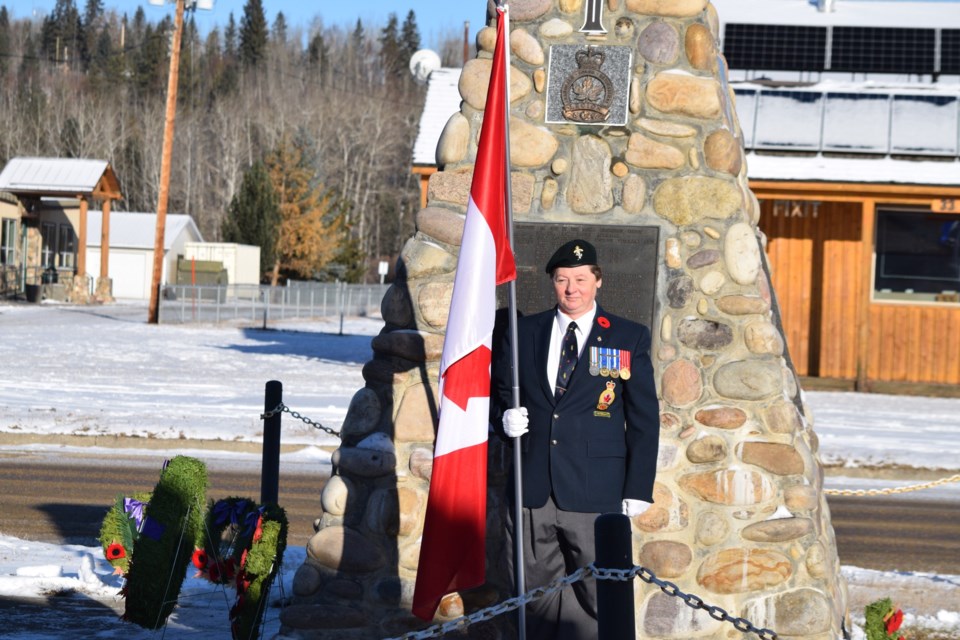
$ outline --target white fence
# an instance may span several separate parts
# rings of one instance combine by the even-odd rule
[[[379,315],[381,301],[389,285],[353,285],[342,283],[300,283],[295,286],[279,287],[248,285],[207,286],[173,285],[164,287],[161,297],[159,318],[161,323],[196,323],[247,322],[267,326],[270,321],[301,318],[319,318]]]

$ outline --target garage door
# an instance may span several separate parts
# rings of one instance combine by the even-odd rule
[[[131,253],[111,252],[109,258],[109,274],[113,281],[113,297],[118,298],[134,298],[147,299],[146,274],[146,255],[142,253]]]

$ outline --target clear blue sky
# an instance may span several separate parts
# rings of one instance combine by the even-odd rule
[[[470,21],[471,39],[484,24],[487,0],[262,0],[268,20],[272,24],[278,12],[283,11],[289,26],[309,26],[315,17],[320,17],[325,25],[344,25],[352,28],[358,18],[368,25],[384,25],[389,13],[395,12],[402,21],[410,9],[414,10],[424,46],[433,46],[437,38],[449,31],[462,34],[464,21]],[[198,28],[205,34],[213,25],[224,25],[230,12],[238,22],[246,0],[216,0],[213,12],[197,11]],[[104,7],[132,15],[141,4],[150,20],[157,21],[167,12],[173,12],[173,3],[160,7],[151,5],[145,0],[104,0]],[[0,5],[6,5],[14,18],[46,15],[55,6],[56,0],[0,0]],[[86,0],[75,0],[76,5],[82,11]]]

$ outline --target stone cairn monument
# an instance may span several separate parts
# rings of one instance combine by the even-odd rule
[[[654,506],[633,520],[635,562],[715,605],[788,638],[836,640],[847,627],[846,596],[822,482],[817,440],[787,352],[757,224],[760,208],[749,189],[733,102],[717,47],[718,16],[707,0],[512,0],[511,147],[513,209],[517,222],[641,226],[658,228],[653,326],[653,358],[661,402],[661,438]],[[305,561],[294,578],[294,601],[281,615],[285,635],[304,638],[384,638],[424,626],[409,614],[431,471],[437,409],[438,368],[496,32],[489,26],[478,33],[478,57],[464,67],[460,82],[462,109],[447,122],[436,153],[441,170],[429,180],[429,205],[416,216],[417,231],[402,250],[397,280],[381,302],[386,328],[371,342],[376,356],[362,369],[366,385],[353,397],[343,426],[342,445],[333,456],[334,474],[321,493],[322,510]],[[512,596],[503,568],[502,536],[507,448],[491,443],[488,520],[488,585],[472,592],[445,597],[437,619],[445,621]],[[740,632],[639,581],[635,584],[638,637],[736,639]],[[513,633],[504,621],[470,627],[467,637],[510,637]]]

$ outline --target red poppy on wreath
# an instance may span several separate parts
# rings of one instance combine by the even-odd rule
[[[240,561],[240,566],[241,568],[245,567],[247,560],[248,550],[244,549],[241,556]]]
[[[221,572],[220,565],[216,563],[211,563],[207,570],[208,574],[208,578],[211,582],[218,583],[221,581]]]
[[[901,626],[903,621],[903,614],[902,610],[898,609],[892,613],[886,621],[885,626],[887,634],[891,634],[898,630]]]
[[[258,542],[262,537],[263,532],[262,527],[263,521],[263,517],[262,515],[258,518],[254,533],[252,538],[253,542]]]
[[[208,555],[204,549],[199,548],[194,551],[192,558],[192,563],[197,569],[202,570],[206,569],[208,562]]]
[[[107,547],[105,556],[107,560],[118,560],[123,558],[126,556],[126,552],[123,546],[119,543],[114,542]]]
[[[602,328],[606,329],[610,327],[610,321],[605,317],[601,316],[597,318],[597,322]]]
[[[226,580],[231,580],[235,577],[236,571],[236,562],[234,558],[230,557],[224,561],[224,572]]]
[[[248,577],[245,571],[241,570],[236,577],[236,588],[238,595],[244,593],[249,587],[252,581]]]

